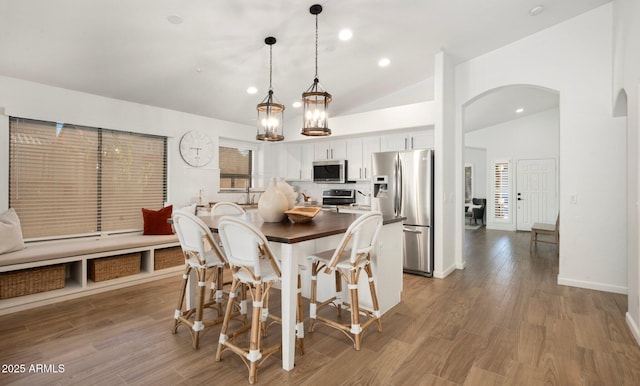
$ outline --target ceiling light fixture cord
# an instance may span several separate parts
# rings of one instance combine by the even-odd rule
[[[318,14],[316,14],[315,17],[315,68],[315,80],[317,83],[318,79]]]
[[[269,70],[270,68],[269,75],[269,89],[271,92],[272,88],[272,49],[273,45],[269,45],[270,51]]]

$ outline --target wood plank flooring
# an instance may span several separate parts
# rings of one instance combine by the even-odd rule
[[[343,335],[321,325],[305,338],[306,354],[296,358],[296,368],[290,372],[283,371],[278,357],[272,357],[259,371],[258,384],[275,385],[640,385],[640,349],[625,324],[626,296],[557,285],[558,263],[555,245],[539,245],[536,255],[529,255],[529,233],[490,231],[483,229],[466,232],[467,267],[442,280],[405,275],[403,301],[383,317],[384,332],[368,331],[363,340],[363,349],[357,353]],[[0,385],[173,385],[204,384],[227,385],[247,384],[248,371],[236,355],[227,352],[220,363],[214,361],[217,333],[216,327],[202,338],[200,350],[192,350],[188,332],[182,326],[176,336],[169,333],[178,290],[179,276],[0,317],[0,363],[6,371],[10,365],[26,365],[23,374],[0,373]],[[273,326],[267,339],[279,339],[279,328]],[[45,371],[35,372],[37,364],[49,365]]]

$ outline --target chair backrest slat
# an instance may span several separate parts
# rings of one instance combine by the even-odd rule
[[[349,227],[343,236],[328,266],[334,268],[340,256],[344,250],[350,250],[350,262],[355,263],[360,256],[370,253],[376,243],[378,235],[382,226],[383,219],[381,212],[373,211],[365,214],[359,217]]]
[[[225,263],[224,255],[219,249],[217,245],[214,241],[213,235],[208,226],[200,219],[196,216],[185,211],[175,210],[172,216],[173,225],[183,250],[191,260],[194,258],[193,253],[195,253],[201,261],[191,261],[195,264],[208,264],[206,260],[208,247],[212,249],[218,261],[216,262]]]
[[[245,210],[240,206],[234,203],[230,202],[218,202],[212,206],[211,211],[211,215],[225,215],[244,214]]]
[[[280,267],[271,250],[267,240],[263,233],[252,224],[231,216],[223,216],[218,223],[218,230],[229,264],[238,267],[245,267],[252,271],[256,277],[262,276],[260,264],[260,259],[263,258],[269,259],[269,262],[278,276],[280,276]]]

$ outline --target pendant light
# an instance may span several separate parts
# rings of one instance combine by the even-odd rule
[[[328,124],[328,111],[329,105],[332,99],[331,95],[320,86],[318,78],[318,16],[322,11],[322,5],[316,4],[310,7],[310,13],[315,16],[316,20],[315,33],[315,77],[312,85],[302,94],[303,112],[303,126],[301,134],[308,136],[327,136],[331,134]]]
[[[265,42],[269,47],[269,89],[267,97],[263,101],[257,105],[258,116],[257,121],[257,132],[256,139],[263,141],[280,141],[284,140],[283,129],[283,114],[285,109],[285,105],[274,102],[272,86],[272,48],[276,41],[276,37],[266,37]]]

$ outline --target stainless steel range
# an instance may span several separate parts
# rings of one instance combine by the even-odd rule
[[[355,190],[349,189],[331,189],[322,191],[322,203],[323,207],[330,208],[335,208],[339,205],[348,205],[352,204],[356,202],[355,195]]]

